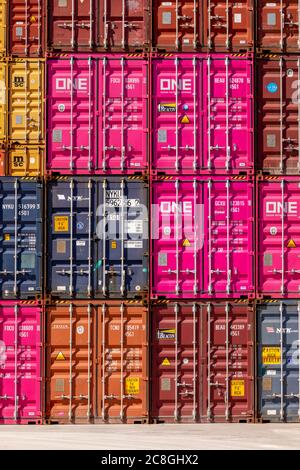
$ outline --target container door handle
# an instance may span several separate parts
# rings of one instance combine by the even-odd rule
[[[57,25],[59,26],[58,27],[65,29],[69,28],[72,29],[72,23],[61,23]]]

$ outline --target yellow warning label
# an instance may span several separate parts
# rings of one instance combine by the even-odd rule
[[[9,241],[11,237],[10,238],[10,234],[4,234],[4,239],[5,241]]]
[[[112,249],[116,249],[117,247],[117,245],[116,241],[112,241],[111,243],[111,247]]]
[[[165,358],[162,363],[163,366],[169,366],[170,364],[170,362],[168,358]]]
[[[287,247],[290,248],[296,248],[296,245],[294,240],[292,239],[291,238],[288,242]]]
[[[56,360],[59,361],[64,361],[66,360],[64,354],[60,351],[56,357]]]
[[[265,365],[280,364],[281,362],[281,352],[280,347],[263,347],[262,350],[262,363]]]
[[[188,239],[184,239],[183,242],[183,247],[189,247],[191,244],[189,240]]]
[[[245,395],[245,382],[246,381],[238,379],[240,380],[232,380],[231,383],[231,396],[234,397],[244,397]]]
[[[125,388],[126,394],[131,395],[136,395],[140,393],[140,379],[137,377],[127,377],[125,380]]]
[[[35,16],[31,16],[30,21],[32,22],[30,23],[35,23],[37,21]]]
[[[181,118],[181,123],[184,124],[189,124],[190,122],[190,121],[187,115],[184,115],[182,119]]]
[[[68,232],[69,230],[69,220],[68,216],[55,216],[54,219],[54,231],[57,232]]]

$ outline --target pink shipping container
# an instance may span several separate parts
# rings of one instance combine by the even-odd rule
[[[42,308],[36,301],[25,301],[21,302],[1,301],[0,312],[0,424],[40,424],[42,420]]]
[[[247,179],[243,176],[224,177],[216,176],[212,179],[208,176],[194,178],[183,176],[179,179],[171,176],[152,180],[152,254],[151,258],[153,275],[151,288],[152,298],[166,297],[171,298],[254,298],[254,272],[253,219],[254,184],[251,178]]]
[[[50,173],[77,174],[142,173],[147,170],[148,160],[148,62],[142,54],[122,55],[115,54],[105,55],[101,54],[85,55],[78,54],[66,57],[52,58],[47,61],[48,79],[48,129],[47,142],[48,156],[46,169]]]
[[[248,54],[157,54],[152,59],[152,79],[153,109],[152,113],[153,132],[152,169],[158,172],[175,173],[192,173],[207,172],[224,174],[250,172],[253,168],[253,56]]]
[[[257,255],[257,298],[265,297],[280,298],[300,298],[300,182],[299,177],[291,176],[284,177],[278,176],[265,176],[264,178],[258,177],[257,186],[257,242],[258,246]]]

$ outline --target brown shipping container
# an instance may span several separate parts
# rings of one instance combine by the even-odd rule
[[[213,2],[209,0],[184,0],[180,1],[176,0],[167,1],[161,0],[153,0],[154,4],[153,23],[154,21],[154,45],[159,49],[169,51],[178,50],[187,51],[200,49],[204,51],[209,50],[218,52],[251,50],[253,47],[253,19],[254,13],[253,0],[243,0],[236,2],[225,0]]]
[[[254,420],[254,313],[251,305],[247,303],[220,302],[202,303],[180,302],[182,303],[154,304],[152,311],[151,372],[151,402],[150,419],[155,422],[249,422]]]
[[[113,51],[127,50],[132,51],[141,51],[149,48],[151,35],[151,0],[49,0],[48,37],[49,48],[54,50],[77,51],[96,50]]]
[[[258,127],[257,131],[258,147],[258,165],[264,172],[272,174],[300,173],[300,119],[299,96],[298,84],[300,83],[300,58],[291,55],[271,58],[258,59],[256,63],[258,82],[258,98],[257,102],[258,116]]]
[[[147,334],[148,308],[142,304],[134,301],[124,302],[115,301],[92,303],[82,301],[71,303],[60,302],[53,305],[46,305],[46,420],[50,423],[71,423],[110,422],[143,423],[148,421],[148,351]]]
[[[298,52],[300,48],[300,41],[299,14],[300,10],[299,5],[299,0],[291,0],[281,1],[277,0],[272,2],[268,0],[261,0],[257,2],[256,12],[257,10],[257,25],[256,29],[257,33],[256,44],[258,49],[273,52]]]
[[[43,57],[43,52],[45,48],[45,8],[46,0],[11,0],[8,2],[9,8],[8,49],[8,53],[14,56],[23,57]]]

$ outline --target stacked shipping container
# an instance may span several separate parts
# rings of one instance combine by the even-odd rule
[[[0,1],[0,188],[1,208],[0,267],[0,423],[207,422],[299,421],[299,245],[298,212],[300,117],[298,90],[300,79],[299,1],[267,3],[260,0],[231,1],[163,0],[26,0]]]

